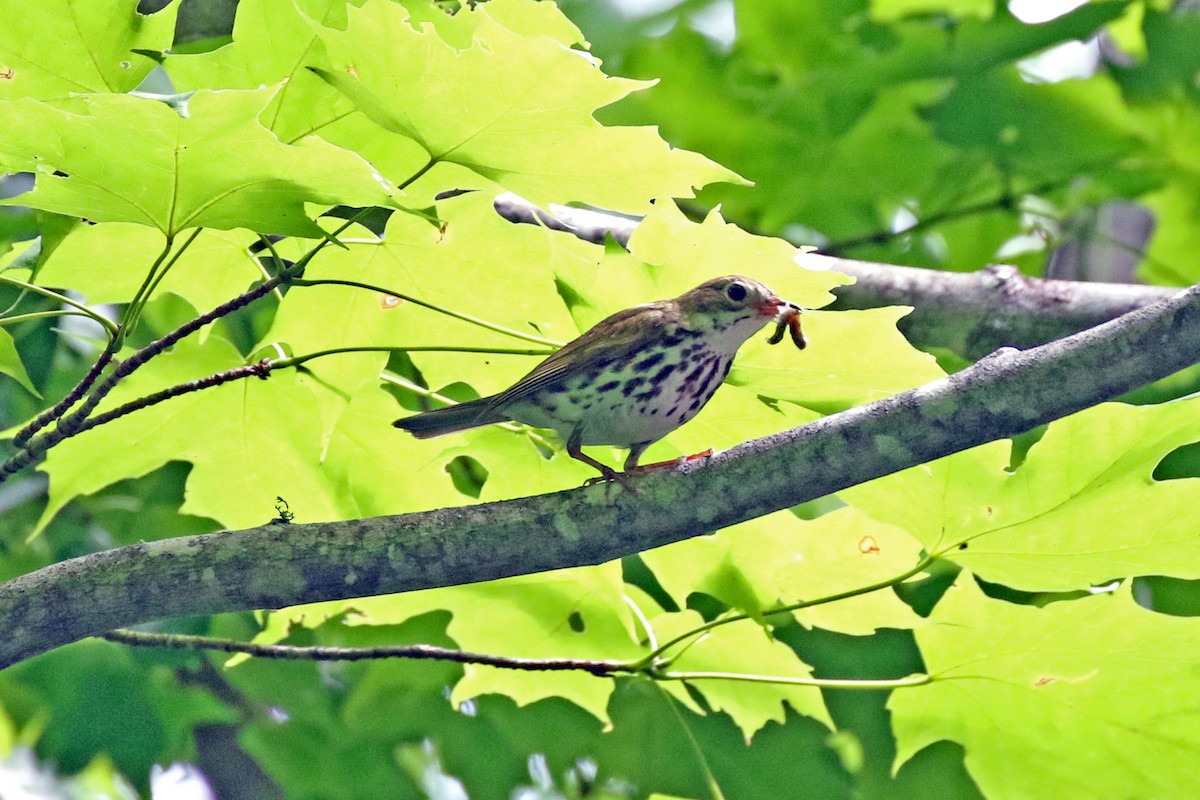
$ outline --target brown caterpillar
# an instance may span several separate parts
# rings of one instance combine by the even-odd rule
[[[768,338],[768,343],[774,345],[782,341],[785,329],[789,331],[793,342],[797,349],[804,349],[807,343],[801,328],[800,319],[801,309],[793,304],[788,312],[777,321],[775,332]]]

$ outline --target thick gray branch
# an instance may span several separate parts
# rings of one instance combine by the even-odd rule
[[[975,273],[952,273],[808,254],[797,259],[806,266],[839,271],[854,277],[857,283],[834,290],[838,300],[829,308],[836,310],[872,308],[891,305],[914,305],[914,312],[900,322],[900,330],[916,345],[928,347],[944,347],[973,360],[1004,346],[1023,348],[1033,347],[1083,330],[1172,295],[1176,290],[1148,286],[1036,279],[1025,276],[1012,267],[996,266]],[[627,244],[639,220],[619,215],[557,206],[552,215],[511,194],[503,194],[494,201],[497,211],[509,221],[539,224],[573,234],[588,241],[603,242],[607,234],[623,245]]]
[[[1200,361],[1200,286],[1172,298],[1071,337],[1026,352],[1004,350],[947,379],[734,448],[703,463],[693,461],[672,474],[652,473],[639,478],[637,495],[615,486],[598,486],[523,499],[380,518],[302,525],[270,524],[255,529],[157,541],[76,558],[0,584],[0,666],[92,634],[163,617],[265,608],[466,583],[558,568],[599,563],[734,524],[989,441],[1007,437],[1116,396]]]

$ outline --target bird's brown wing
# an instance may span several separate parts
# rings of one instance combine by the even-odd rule
[[[629,359],[635,351],[643,349],[656,335],[660,335],[668,322],[673,321],[670,300],[638,306],[613,314],[550,356],[509,389],[493,397],[490,407],[494,409],[525,398],[550,384],[581,374],[600,365]]]

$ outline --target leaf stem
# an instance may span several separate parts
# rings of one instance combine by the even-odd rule
[[[833,679],[703,671],[663,672],[654,673],[655,679],[688,681],[703,680],[724,680],[744,682],[813,687],[818,688],[860,690],[886,690],[924,685],[933,681],[932,676],[924,673],[917,673],[903,678],[887,679]]]
[[[165,239],[164,247],[151,265],[142,283],[135,293],[134,297],[126,308],[121,322],[123,330],[127,332],[135,321],[139,314],[148,290],[152,283],[159,268],[171,254],[174,243],[173,236],[168,234]]]
[[[505,327],[471,315],[451,310],[384,287],[357,281],[336,279],[297,279],[292,282],[299,286],[338,285],[365,289],[386,294],[459,320],[517,339],[559,348],[564,343]]]
[[[118,328],[117,324],[85,305],[61,293],[13,277],[0,274],[0,281],[55,300],[76,309],[86,316],[92,319],[105,328],[110,336],[116,336]]]
[[[701,768],[713,800],[725,800],[723,792],[712,770],[704,751],[691,728],[684,717],[678,703],[660,686],[656,685],[660,699],[668,706],[688,741],[694,755]]]
[[[146,291],[144,299],[142,303],[142,308],[152,298],[158,286],[169,271],[200,234],[204,228],[196,228],[184,242],[178,250],[174,252],[170,258],[163,266]]]
[[[927,554],[913,567],[899,575],[864,586],[810,600],[793,603],[762,611],[761,616],[766,617],[817,606],[867,594],[900,584],[923,571],[938,559],[935,555]],[[662,663],[664,653],[679,644],[725,624],[751,619],[749,614],[741,612],[716,619],[676,636],[653,650],[636,664],[640,667]]]
[[[4,327],[22,322],[55,317],[74,316],[92,319],[91,315],[86,314],[78,310],[69,310],[62,309],[37,312],[32,312],[4,317],[0,317],[0,327]]]
[[[316,358],[347,353],[368,352],[390,352],[394,351],[415,352],[453,352],[537,356],[547,356],[555,352],[548,350],[520,349],[514,348],[485,348],[461,346],[354,346],[328,349],[302,355],[272,360],[272,368],[296,367]]]

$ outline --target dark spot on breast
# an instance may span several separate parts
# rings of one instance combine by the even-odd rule
[[[551,383],[541,390],[549,394],[557,394],[569,391],[568,386],[564,383]]]
[[[679,404],[675,404],[666,412],[665,416],[669,417],[675,414]]]
[[[665,353],[660,351],[648,356],[633,364],[632,369],[638,372],[646,371],[657,365],[665,359]]]
[[[617,388],[620,384],[620,380],[611,380],[597,387],[597,391],[601,393],[611,392]]]
[[[643,377],[638,376],[627,381],[622,390],[622,394],[628,398],[646,379]]]
[[[675,364],[667,364],[660,369],[651,379],[652,382],[656,384],[661,382],[671,375],[680,365]]]

